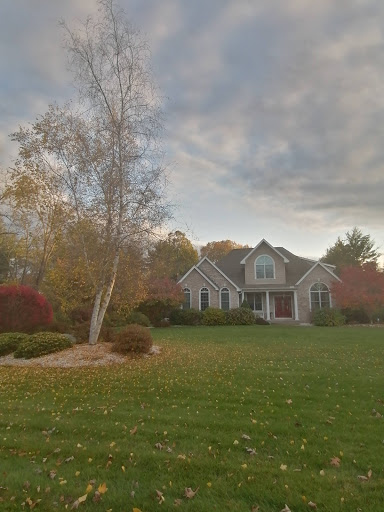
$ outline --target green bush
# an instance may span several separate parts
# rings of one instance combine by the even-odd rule
[[[184,313],[187,311],[179,308],[176,308],[171,311],[169,315],[169,319],[171,324],[174,325],[184,325]]]
[[[226,322],[226,315],[224,311],[218,308],[208,307],[203,313],[202,321],[203,325],[211,326],[218,325],[224,325]]]
[[[14,354],[14,358],[22,358],[29,359],[52,353],[61,351],[72,346],[72,343],[66,335],[58,333],[41,332],[30,336],[30,337],[20,343]]]
[[[202,319],[203,313],[196,309],[192,308],[184,310],[179,308],[176,308],[170,312],[169,318],[171,325],[194,325],[194,326],[202,324]]]
[[[332,308],[321,308],[323,309],[318,309],[313,313],[312,318],[312,323],[317,326],[329,326],[327,327],[336,326],[340,326],[345,324],[345,318],[339,310]]]
[[[149,327],[150,326],[150,322],[148,317],[143,313],[135,311],[132,311],[126,319],[126,324],[130,325],[131,324],[135,324],[140,325],[145,327]]]
[[[226,312],[226,323],[229,325],[251,325],[255,323],[255,317],[253,312],[250,308],[242,307],[231,309]]]
[[[23,333],[12,332],[14,333],[6,333],[0,334],[0,356],[8,355],[16,350],[20,344],[20,343],[31,337],[27,334]]]
[[[247,300],[244,299],[242,302],[240,307],[242,308],[251,310],[251,307],[247,301]]]
[[[118,333],[116,335],[115,341],[112,347],[112,351],[122,354],[135,353],[148,353],[153,345],[152,337],[149,329],[140,325],[133,324],[126,327]]]

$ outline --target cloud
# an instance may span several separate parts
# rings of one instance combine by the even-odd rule
[[[348,0],[312,2],[305,0],[270,0],[266,2],[219,0],[187,2],[183,0],[120,0],[121,5],[150,41],[154,74],[165,97],[166,127],[164,141],[172,171],[172,192],[181,206],[182,216],[192,220],[203,239],[218,238],[221,231],[224,238],[235,238],[243,219],[257,219],[261,237],[274,232],[293,232],[300,226],[326,237],[330,231],[355,225],[370,226],[384,239],[381,222],[384,212],[383,138],[384,134],[384,46],[381,23],[384,16],[384,5],[381,0]],[[1,114],[0,135],[4,159],[6,148],[4,133],[19,120],[33,120],[53,98],[60,101],[72,94],[56,21],[60,16],[70,21],[96,11],[97,2],[55,2],[15,0],[6,4],[0,23],[0,95]],[[249,222],[242,233],[251,228]]]

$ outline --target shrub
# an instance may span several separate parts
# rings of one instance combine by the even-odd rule
[[[0,288],[0,332],[32,332],[36,326],[42,326],[51,323],[53,316],[52,308],[44,296],[32,288],[27,286],[11,285],[2,285]]]
[[[345,318],[339,310],[332,308],[321,308],[323,309],[318,309],[313,313],[312,317],[312,321],[314,325],[319,326],[340,326],[345,324]]]
[[[140,325],[134,324],[129,325],[118,333],[116,335],[115,341],[112,347],[113,351],[121,354],[136,353],[148,353],[153,345],[152,337],[149,329]]]
[[[169,315],[169,319],[171,324],[174,325],[184,325],[184,313],[187,311],[179,308],[176,308],[171,311]]]
[[[224,325],[226,322],[226,316],[224,311],[218,308],[208,307],[203,313],[202,321],[203,325],[211,326],[218,325]]]
[[[203,313],[200,311],[194,308],[189,308],[191,309],[183,310],[183,314],[182,316],[183,320],[183,324],[181,325],[189,325],[194,326],[201,325],[202,321]]]
[[[242,308],[251,310],[251,307],[248,302],[244,299],[242,302],[241,306],[240,307]]]
[[[249,308],[243,307],[231,309],[226,312],[226,323],[230,325],[251,325],[255,323],[255,317],[253,311]]]
[[[140,325],[145,327],[149,327],[150,323],[149,319],[146,315],[142,313],[137,311],[132,311],[127,318],[125,323],[129,325],[131,324],[135,324]]]
[[[270,322],[261,317],[257,316],[255,319],[255,324],[260,325],[270,325]]]
[[[169,319],[165,318],[159,321],[154,322],[154,327],[166,328],[171,326]]]
[[[368,315],[363,309],[359,308],[345,308],[341,310],[341,312],[345,317],[346,324],[347,323],[369,324],[370,323],[370,319]]]
[[[29,338],[29,335],[24,333],[19,333],[13,332],[15,333],[6,333],[0,334],[0,356],[8,355],[13,352],[18,348],[19,344]]]
[[[30,336],[25,340],[20,343],[14,354],[14,358],[22,358],[29,359],[52,353],[61,351],[72,346],[72,343],[66,335],[58,333],[42,332]]]

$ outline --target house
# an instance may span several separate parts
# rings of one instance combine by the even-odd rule
[[[294,255],[283,247],[274,247],[264,239],[253,248],[234,249],[215,265],[205,256],[178,281],[184,291],[185,302],[183,308],[195,308],[203,311],[208,307],[214,307],[226,310],[239,307],[244,299],[248,302],[255,314],[268,320],[281,321],[291,320],[307,323],[311,321],[311,312],[316,309],[333,306],[330,289],[333,282],[340,279],[334,274],[334,266]]]

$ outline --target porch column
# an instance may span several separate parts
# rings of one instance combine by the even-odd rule
[[[267,316],[266,320],[270,321],[270,306],[269,295],[269,291],[266,291],[266,314]]]
[[[297,321],[299,320],[298,309],[297,291],[296,290],[292,293],[294,293],[294,302],[295,320]]]

